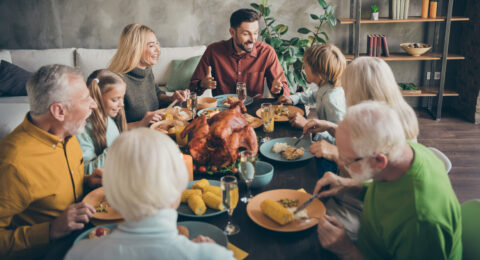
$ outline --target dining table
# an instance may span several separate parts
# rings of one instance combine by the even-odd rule
[[[321,246],[318,239],[316,225],[305,230],[293,232],[285,232],[273,231],[260,226],[251,220],[247,213],[247,204],[239,201],[233,213],[232,222],[240,228],[240,233],[228,237],[228,242],[249,254],[247,259],[338,259],[335,255]],[[267,162],[273,165],[274,169],[273,177],[270,183],[260,189],[251,189],[253,196],[262,192],[279,189],[288,189],[297,190],[302,189],[311,194],[319,177],[318,172],[321,165],[320,160],[313,158],[299,162],[288,162],[274,161],[265,157],[259,152],[258,160]],[[62,240],[55,242],[45,259],[62,259],[77,237],[86,230],[94,226],[111,223],[107,221],[91,221],[83,230],[77,231]],[[267,136],[271,139],[286,137],[301,137],[302,129],[293,127],[288,122],[275,122],[274,131]],[[195,218],[179,215],[178,222],[185,221],[200,221],[210,223],[223,230],[227,224],[227,212],[213,216],[201,218]],[[275,103],[275,99],[257,98],[246,107],[249,114],[255,116],[262,103]],[[214,180],[218,180],[226,174],[202,174],[195,172],[194,179],[198,180],[204,178]],[[239,192],[241,197],[247,193],[245,182],[236,174],[239,181]],[[261,126],[254,130],[261,139],[267,135]],[[297,106],[304,109],[303,105]]]

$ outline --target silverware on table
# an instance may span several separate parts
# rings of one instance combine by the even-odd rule
[[[302,135],[297,139],[299,140],[295,141],[294,145],[292,146],[297,146],[302,139],[303,139],[305,135],[302,133]]]

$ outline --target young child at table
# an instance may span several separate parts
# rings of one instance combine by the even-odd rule
[[[346,66],[346,61],[344,56],[340,50],[335,46],[331,44],[324,44],[320,45],[315,45],[306,50],[304,56],[304,68],[307,82],[314,83],[319,87],[312,87],[303,93],[297,93],[287,97],[283,96],[278,99],[278,102],[284,104],[315,104],[316,113],[319,119],[338,123],[343,120],[346,109],[345,94],[343,89],[340,85],[340,78]],[[289,120],[292,125],[296,127],[303,128],[307,122],[306,118],[297,113],[290,116]],[[314,140],[319,140],[324,139],[332,144],[336,140],[327,132],[321,132],[314,135]]]
[[[105,69],[95,71],[87,78],[87,83],[90,94],[97,104],[99,109],[94,110],[88,120],[83,133],[77,136],[79,142],[82,150],[85,168],[85,174],[91,174],[95,169],[103,167],[107,151],[107,149],[119,135],[119,134],[127,129],[124,108],[124,98],[126,90],[126,85],[125,81],[121,75]]]

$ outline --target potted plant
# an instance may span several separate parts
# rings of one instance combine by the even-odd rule
[[[378,5],[374,4],[375,5],[371,5],[371,20],[378,20],[379,16],[379,9]]]

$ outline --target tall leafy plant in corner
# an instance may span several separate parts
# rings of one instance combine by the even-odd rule
[[[298,33],[302,34],[301,37],[294,37],[290,39],[281,38],[288,32],[288,26],[284,24],[278,24],[273,16],[270,16],[270,7],[267,0],[261,0],[261,3],[251,3],[252,7],[259,11],[265,24],[265,28],[262,29],[260,33],[263,41],[271,45],[275,50],[286,76],[291,92],[296,93],[299,86],[305,89],[307,85],[306,78],[303,69],[303,57],[305,50],[314,44],[322,44],[328,42],[329,38],[325,28],[327,27],[332,31],[337,22],[334,12],[334,7],[323,0],[317,0],[318,4],[322,7],[324,13],[318,14],[309,14],[310,18],[316,23],[312,28],[302,27],[298,29]]]

